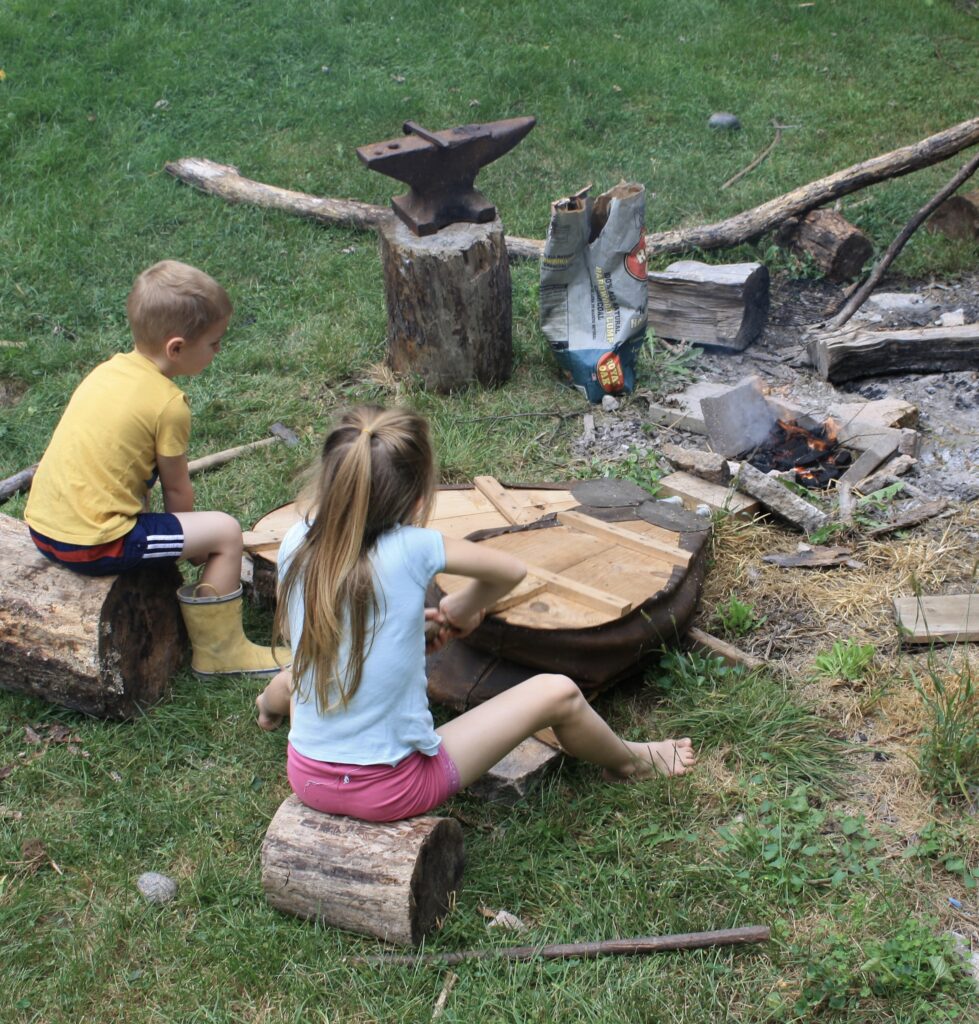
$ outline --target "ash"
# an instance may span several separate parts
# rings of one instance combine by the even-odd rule
[[[918,407],[921,442],[917,465],[908,478],[932,496],[971,502],[979,497],[979,372],[973,371],[876,377],[843,383],[838,387],[820,379],[810,364],[805,348],[807,327],[825,320],[844,300],[843,288],[823,281],[798,281],[774,274],[771,281],[771,309],[761,336],[741,354],[695,347],[696,358],[690,365],[694,378],[652,383],[648,368],[642,375],[635,395],[623,400],[615,410],[594,408],[594,436],[587,430],[575,444],[575,453],[583,458],[616,461],[632,453],[654,453],[660,443],[669,442],[693,449],[707,449],[707,437],[649,422],[644,413],[648,400],[669,406],[669,393],[682,391],[694,382],[732,384],[757,373],[769,395],[821,417],[832,404],[865,400],[901,399]],[[962,310],[966,324],[979,321],[979,276],[978,272],[953,283],[917,282],[894,278],[885,281],[851,321],[852,326],[872,328],[910,328],[932,325],[944,314]],[[874,301],[882,292],[916,296],[914,304],[895,298],[892,307],[878,305]]]

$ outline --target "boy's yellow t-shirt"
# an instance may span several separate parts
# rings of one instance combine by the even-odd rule
[[[146,357],[135,351],[118,354],[95,368],[77,387],[38,466],[24,515],[29,525],[39,533],[66,544],[95,545],[109,542],[126,534],[133,526],[156,475],[156,456],[178,456],[186,452],[190,430],[190,410],[185,394]]]

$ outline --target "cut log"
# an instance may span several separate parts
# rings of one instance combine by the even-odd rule
[[[325,814],[306,807],[293,794],[282,803],[269,826],[262,848],[262,883],[269,904],[279,910],[399,944],[418,944],[443,918],[461,881],[464,863],[463,830],[454,819],[428,816],[389,823],[374,823]]]
[[[742,463],[735,480],[738,489],[758,499],[764,507],[775,513],[797,528],[808,534],[812,533],[829,522],[827,515],[815,506],[792,492],[777,479],[763,473],[748,463]]]
[[[378,230],[388,312],[388,362],[395,371],[419,375],[427,388],[445,393],[476,383],[493,387],[509,379],[512,367],[511,282],[501,221],[485,224],[455,223],[430,236],[416,237],[404,223],[392,214],[380,222]]]
[[[836,283],[856,278],[873,253],[873,244],[867,236],[838,213],[830,210],[814,210],[800,218],[790,218],[781,225],[775,235],[776,244],[802,259],[809,258],[820,268],[827,279]]]
[[[563,759],[562,752],[534,737],[529,737],[466,789],[467,794],[486,801],[510,806],[515,804],[539,788],[546,776],[556,769]]]
[[[835,383],[866,377],[915,372],[947,372],[979,369],[979,324],[974,323],[956,327],[932,327],[902,330],[877,331],[862,329],[839,333],[816,334],[807,344],[808,355],[822,379]]]
[[[46,560],[35,547],[23,522],[0,514],[0,688],[40,698],[96,717],[131,718],[163,698],[169,679],[181,666],[188,646],[175,592],[183,580],[174,563],[139,569],[117,576],[95,578],[77,575]]]
[[[979,594],[909,597],[894,599],[895,614],[903,642],[913,644],[939,642],[955,643],[979,640]]]
[[[741,351],[758,337],[766,321],[769,305],[769,271],[758,262],[716,266],[689,260],[672,263],[664,272],[648,272],[648,324],[659,337]]]
[[[940,205],[924,225],[928,231],[942,234],[954,240],[973,240],[979,238],[979,189],[970,192],[951,196]]]

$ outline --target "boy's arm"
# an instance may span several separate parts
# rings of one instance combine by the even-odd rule
[[[521,581],[526,574],[526,567],[520,560],[504,552],[489,546],[458,539],[444,538],[445,558],[445,573],[472,577],[472,582],[463,588],[443,597],[438,609],[455,636],[464,636],[476,628],[482,620],[486,608],[492,605]]]
[[[189,475],[187,459],[185,453],[178,456],[165,456],[157,455],[156,460],[159,478],[163,493],[164,508],[167,513],[192,512],[194,503],[194,492]]]

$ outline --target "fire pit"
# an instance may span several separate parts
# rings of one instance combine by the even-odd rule
[[[777,471],[794,471],[794,482],[811,489],[824,489],[842,476],[853,460],[852,452],[841,446],[836,437],[836,425],[832,419],[811,430],[798,424],[778,419],[765,442],[741,454],[740,458],[763,472]]]

